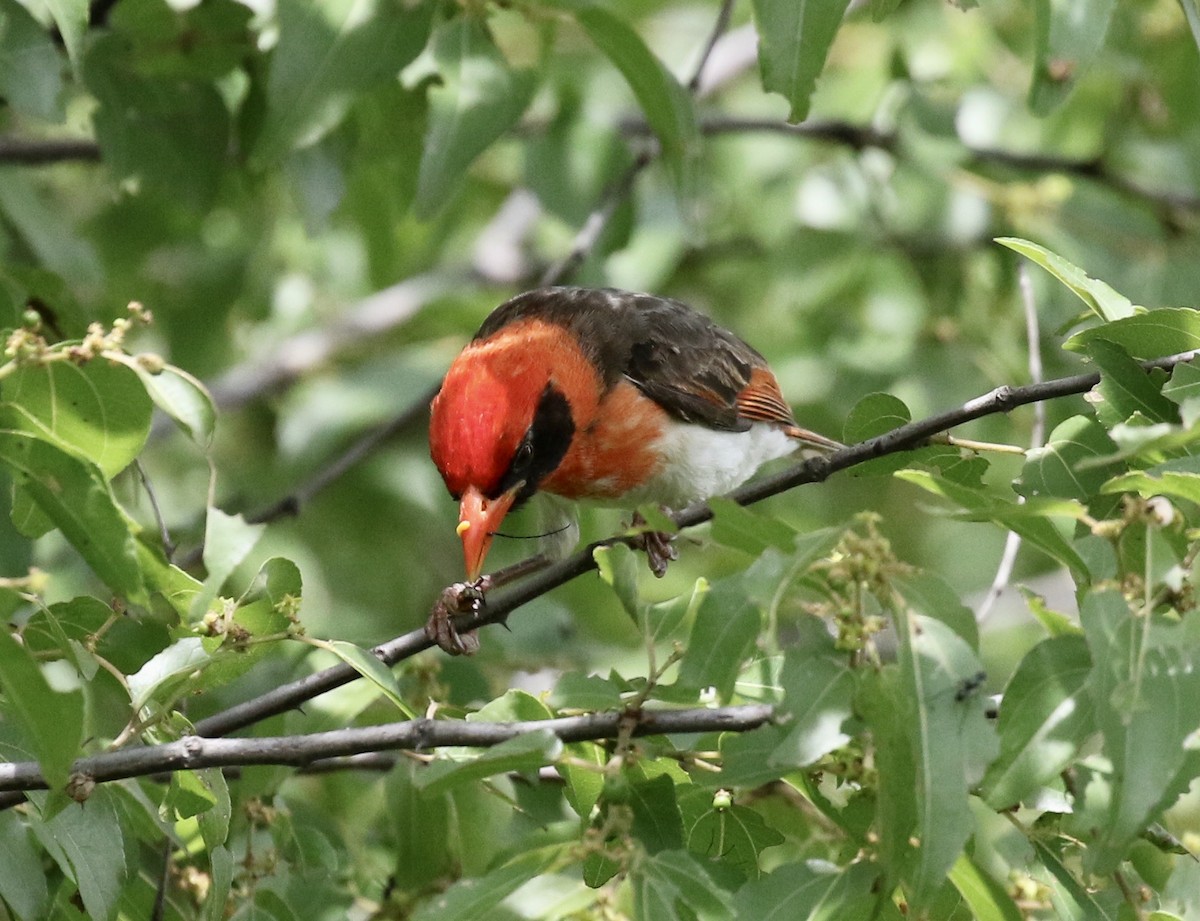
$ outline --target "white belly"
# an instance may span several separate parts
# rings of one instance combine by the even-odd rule
[[[727,493],[748,480],[763,463],[792,454],[800,445],[774,425],[767,423],[756,423],[746,432],[722,432],[691,424],[673,422],[658,439],[657,449],[663,458],[660,471],[642,486],[621,497],[621,504],[628,506],[654,501],[673,509],[679,509],[694,501]]]

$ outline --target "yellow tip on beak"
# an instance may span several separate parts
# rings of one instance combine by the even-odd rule
[[[462,496],[460,503],[460,519],[455,531],[462,541],[468,581],[476,581],[482,572],[485,559],[495,532],[515,501],[522,484],[518,485],[494,499],[486,499],[477,488],[471,487]]]

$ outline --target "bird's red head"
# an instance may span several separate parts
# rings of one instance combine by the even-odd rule
[[[430,453],[452,496],[460,501],[459,534],[463,543],[468,579],[478,578],[494,533],[510,509],[534,493],[542,479],[556,468],[568,449],[574,430],[571,406],[556,373],[563,356],[545,332],[561,336],[562,330],[526,329],[527,324],[514,324],[493,337],[471,343],[453,362],[431,407]]]

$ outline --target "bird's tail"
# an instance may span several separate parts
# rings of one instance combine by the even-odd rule
[[[844,444],[814,432],[794,425],[784,427],[785,434],[799,442],[798,448],[806,454],[827,454],[845,448]]]

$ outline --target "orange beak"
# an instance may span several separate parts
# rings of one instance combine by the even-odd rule
[[[468,580],[473,582],[479,578],[495,532],[511,508],[523,483],[519,483],[495,499],[486,499],[477,488],[471,487],[463,494],[460,504],[460,519],[456,531],[462,540]]]

